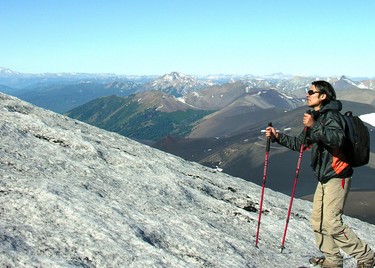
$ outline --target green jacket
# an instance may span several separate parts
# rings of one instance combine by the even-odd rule
[[[342,148],[345,136],[340,113],[342,106],[341,102],[337,100],[334,100],[323,106],[319,111],[313,113],[315,121],[314,125],[307,131],[306,148],[311,150],[311,166],[317,179],[323,183],[327,182],[330,178],[343,178],[352,176],[353,172],[352,168],[345,160]],[[302,143],[304,133],[302,132],[299,136],[295,137],[289,136],[283,133],[280,133],[278,143],[292,150],[299,151]]]

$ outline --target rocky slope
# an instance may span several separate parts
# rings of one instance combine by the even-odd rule
[[[253,184],[162,152],[113,133],[108,132],[28,104],[15,98],[0,93],[0,267],[224,267],[283,267],[287,263],[290,268],[305,264],[309,256],[317,254],[313,242],[313,235],[309,228],[310,202],[295,200],[284,253],[280,254],[278,247],[282,236],[289,197],[267,189],[262,220],[259,249],[254,247],[257,222],[260,188]],[[344,219],[374,248],[375,237],[367,235],[375,233],[375,226],[350,218]],[[347,258],[346,267],[353,267],[354,259]]]

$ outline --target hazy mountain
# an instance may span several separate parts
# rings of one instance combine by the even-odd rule
[[[210,83],[199,79],[192,76],[186,75],[176,72],[171,72],[173,73],[166,74],[155,79],[143,85],[141,91],[157,90],[161,91],[166,94],[175,96],[176,97],[180,97],[190,92],[201,89],[210,85]]]
[[[51,84],[53,85],[39,86],[32,90],[22,91],[16,91],[13,95],[38,106],[47,109],[60,113],[64,113],[76,107],[103,96],[115,95],[122,96],[126,96],[131,94],[136,91],[138,84],[131,82],[119,83],[121,82],[112,82],[107,84],[87,82],[80,82],[82,83],[77,83],[65,85],[66,84],[61,85]]]
[[[125,83],[129,81],[132,81],[136,83],[146,83],[155,78],[157,76],[151,75],[119,75],[111,73],[73,73],[75,72],[67,73],[21,73],[5,68],[0,67],[0,83],[15,89],[22,89],[22,91],[32,90],[36,91],[40,87],[51,86],[51,84],[63,85],[77,83],[100,83],[105,84],[113,82],[121,82]]]
[[[7,93],[5,94],[10,94],[15,91],[14,90],[14,89],[7,86],[3,85],[0,84],[0,92]]]
[[[334,77],[324,77],[302,76],[265,76],[261,80],[260,78],[244,79],[240,81],[245,81],[249,83],[253,87],[263,87],[272,88],[280,92],[296,98],[305,98],[307,90],[309,90],[311,83],[316,80],[325,80],[331,83],[334,87],[338,94],[338,97],[345,100],[354,100],[347,95],[356,91],[357,94],[370,95],[372,101],[374,92],[368,90],[374,90],[374,80],[366,79],[356,80],[346,77],[348,76]],[[357,102],[369,103],[371,102],[361,100],[361,99]]]
[[[317,79],[310,77],[296,76],[292,76],[287,79],[276,79],[272,80],[272,84],[274,88],[280,92],[285,93],[285,94],[299,98],[304,98],[306,97],[306,93],[310,88],[311,82]]]
[[[251,82],[238,81],[240,82],[230,83],[220,85],[216,85],[208,87],[200,91],[193,92],[186,94],[183,98],[185,102],[195,107],[203,108],[204,107],[211,109],[221,109],[231,105],[238,106],[233,103],[238,101],[243,102],[238,105],[252,106],[256,106],[259,108],[264,109],[277,107],[281,109],[289,110],[297,107],[301,105],[301,99],[289,96],[270,87],[269,82],[259,83],[256,84]]]
[[[218,110],[228,105],[240,97],[246,94],[246,90],[247,86],[241,82],[234,83],[229,83],[222,85],[216,85],[208,87],[204,90],[191,92],[183,96],[183,100],[193,106],[202,109],[204,107],[215,110]]]
[[[335,82],[334,81],[333,85],[336,91],[337,98],[343,100],[353,101],[375,105],[375,90],[371,89],[371,83],[368,83],[370,87],[365,87],[365,84],[360,82],[356,82],[344,76],[343,76]]]
[[[0,93],[0,176],[0,197],[1,207],[0,228],[0,263],[2,267],[216,267],[285,267],[297,267],[306,265],[309,257],[318,254],[308,219],[312,203],[296,199],[294,203],[283,255],[279,250],[289,203],[289,197],[266,188],[260,236],[259,248],[255,248],[255,233],[257,225],[260,188],[252,183],[241,180],[138,143],[117,134],[108,132],[28,104],[15,98]],[[345,221],[373,248],[375,248],[374,226],[346,216]],[[345,267],[355,267],[355,261],[345,255]]]
[[[189,134],[196,121],[213,111],[196,109],[185,103],[180,101],[173,96],[164,93],[160,91],[149,91],[141,93],[135,94],[125,98],[114,96],[100,98],[72,110],[67,113],[68,116],[107,130],[116,132],[131,138],[139,140],[148,140],[157,141],[169,134],[180,136],[184,136]]]
[[[272,89],[291,98],[299,99],[304,97],[312,81],[319,79],[324,79],[333,83],[338,90],[338,95],[341,99],[348,100],[358,99],[354,95],[359,95],[358,101],[371,104],[375,102],[373,80],[368,79],[356,80],[345,77],[330,77],[320,78],[308,76],[299,76],[287,75],[280,73],[262,76],[248,75],[228,75],[224,74],[218,75],[194,76],[173,72],[161,76],[149,75],[119,75],[108,73],[48,73],[32,74],[16,72],[6,68],[0,68],[0,84],[7,87],[0,90],[42,107],[62,113],[79,106],[95,98],[111,95],[118,95],[122,96],[144,91],[159,90],[166,94],[184,98],[193,105],[206,105],[208,100],[195,103],[197,94],[202,97],[202,91],[209,93],[206,97],[217,96],[207,104],[218,104],[222,105],[226,103],[226,99],[219,101],[220,95],[225,88],[238,89],[237,93],[225,94],[224,98],[233,97],[244,90]],[[78,95],[76,90],[86,84],[93,85],[92,89],[84,87]],[[99,90],[99,87],[107,88],[109,90]],[[211,109],[204,106],[203,109]]]
[[[261,118],[268,118],[265,109],[272,109],[271,113],[283,112],[294,108],[303,105],[303,100],[290,97],[273,89],[249,88],[247,83],[238,82],[217,86],[211,86],[198,92],[188,93],[184,97],[178,98],[160,91],[148,91],[130,96],[121,101],[117,98],[110,98],[98,99],[74,109],[66,115],[105,129],[116,132],[135,139],[156,141],[168,135],[196,137],[218,137],[227,136],[239,133],[246,129],[251,122],[257,121]],[[254,119],[243,120],[247,117]]]
[[[281,73],[273,73],[275,74],[264,75],[262,76],[250,74],[241,75],[239,74],[213,74],[197,76],[203,80],[212,82],[214,84],[219,84],[232,83],[237,81],[262,80],[286,80],[290,79],[294,76],[293,75]]]
[[[217,109],[219,110],[201,119],[200,121],[189,135],[192,138],[215,137],[220,137],[234,135],[245,131],[252,124],[268,118],[272,118],[276,114],[291,110],[304,104],[303,100],[288,96],[273,89],[257,88],[250,88],[242,83],[234,83],[232,88],[227,86],[230,84],[217,87],[212,87],[207,90],[197,93],[191,98],[187,97],[185,101],[194,106],[208,107]]]
[[[370,80],[366,80],[368,79],[360,81],[360,83],[358,85],[359,88],[361,88],[375,90],[375,81],[374,79]]]
[[[8,68],[0,67],[0,75],[1,77],[12,76],[18,75],[21,73],[17,72],[16,72]]]

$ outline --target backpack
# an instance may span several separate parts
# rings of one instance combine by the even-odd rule
[[[344,154],[349,164],[353,167],[357,167],[365,165],[369,162],[370,154],[370,138],[368,129],[361,119],[357,116],[353,116],[352,112],[349,111],[342,115],[345,131],[346,140],[344,143]]]

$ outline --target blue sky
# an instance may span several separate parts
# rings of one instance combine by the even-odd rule
[[[254,74],[261,75],[279,72],[302,75],[322,75],[375,76],[375,15],[375,1],[331,0],[283,0],[173,0],[86,0],[0,0],[0,66],[21,72],[31,73],[54,72],[65,72],[110,73],[136,75],[143,74],[155,74],[160,75],[174,71],[195,75],[224,73],[229,74]]]

